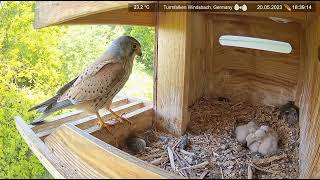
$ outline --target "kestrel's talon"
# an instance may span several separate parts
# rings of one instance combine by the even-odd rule
[[[104,128],[108,130],[107,131],[111,134],[112,133],[111,129],[112,130],[110,125],[109,125],[102,120],[101,116],[97,113],[95,114],[97,114],[98,124],[100,127],[100,128]]]
[[[124,117],[121,117],[122,120],[127,122],[131,125],[134,123],[128,119]]]
[[[122,116],[122,115],[126,113],[122,113],[120,117],[120,115],[119,115],[109,108],[108,110],[112,115],[113,116],[114,116],[116,120],[117,120],[121,123],[123,123],[123,121],[125,121],[129,123],[130,125],[134,123],[133,122]]]
[[[123,119],[118,117],[113,114],[112,113],[110,119],[113,119],[119,122],[119,123],[123,123]]]
[[[120,123],[123,123],[123,120],[120,118],[115,117],[114,119],[118,120]]]
[[[99,120],[98,125],[99,123],[100,128],[105,128],[111,135],[111,126],[110,126],[105,123],[101,123]]]
[[[123,112],[125,113],[121,113],[120,117],[122,121],[125,121],[129,123],[129,124],[133,124],[133,122],[128,119],[124,117],[123,116],[127,113]]]

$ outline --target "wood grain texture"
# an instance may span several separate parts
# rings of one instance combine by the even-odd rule
[[[207,54],[207,40],[208,38],[205,23],[206,25],[206,20],[202,13],[192,13],[191,20],[191,46],[190,63],[187,75],[189,79],[189,91],[188,106],[192,105],[198,99],[205,95],[205,89],[207,88],[206,75],[206,62],[208,57]]]
[[[259,17],[265,18],[274,17],[282,18],[284,19],[300,23],[305,23],[306,19],[306,13],[302,12],[294,12],[290,13],[284,12],[238,12],[240,13],[234,12],[231,13],[227,12],[214,12],[214,14],[234,15],[245,16],[242,18]]]
[[[64,23],[66,24],[68,21],[72,21],[73,25],[76,21],[74,20],[82,17],[91,16],[89,20],[86,18],[81,19],[79,23],[87,23],[91,21],[91,24],[98,23],[105,22],[105,24],[109,23],[114,23],[118,24],[116,20],[121,24],[129,23],[131,26],[133,22],[138,23],[135,25],[152,25],[153,21],[152,14],[144,13],[140,14],[135,14],[135,16],[130,15],[130,12],[125,12],[125,10],[120,10],[118,9],[123,9],[128,7],[128,3],[142,2],[140,1],[37,1],[36,5],[35,14],[35,20],[34,24],[35,28],[41,28],[53,25]],[[105,14],[102,12],[111,12]],[[103,14],[98,15],[93,15],[101,13]],[[101,17],[104,16],[110,16],[112,17]],[[119,10],[120,11],[112,11],[114,10]],[[137,18],[137,20],[134,19]]]
[[[65,164],[61,163],[58,159],[48,148],[35,134],[30,128],[24,121],[21,117],[17,116],[18,117],[15,117],[16,128],[17,128],[22,137],[28,145],[29,147],[42,164],[54,178],[62,179],[67,178],[71,178],[70,173],[64,168],[62,167],[66,167]],[[73,176],[74,178],[78,178],[78,176]]]
[[[82,17],[68,21],[61,23],[62,24],[72,25],[91,24],[110,24],[123,25],[144,26],[155,26],[155,13],[153,12],[128,12],[128,8],[124,8],[122,9],[118,9],[114,10],[91,15]]]
[[[152,125],[154,114],[153,107],[154,106],[151,105],[144,107],[128,113],[123,116],[128,119],[133,123],[131,125],[125,122],[124,123],[120,123],[113,121],[112,122],[108,121],[106,122],[113,125],[112,130],[111,129],[112,134],[109,134],[105,129],[101,129],[98,125],[96,125],[85,130],[88,133],[109,144],[114,146],[118,148],[122,148],[125,147],[126,141],[126,139],[130,136],[144,132],[152,127]]]
[[[68,148],[65,148],[65,144],[62,143],[59,139],[54,136],[50,136],[44,140],[45,143],[54,155],[59,158],[60,161],[64,163],[66,167],[73,167],[70,170],[74,171],[79,179],[100,179],[104,177],[101,173],[99,173],[96,169],[91,167],[90,165],[83,161],[82,161],[80,157],[78,156]]]
[[[295,100],[295,96],[298,78],[300,55],[300,37],[302,29],[300,25],[296,23],[281,24],[269,20],[253,17],[248,17],[227,15],[214,15],[210,16],[206,16],[207,20],[207,42],[206,77],[206,91],[205,95],[214,96],[223,96],[235,100],[249,101],[253,103],[260,103],[270,105],[278,105],[283,104],[290,100]],[[237,47],[223,46],[219,44],[219,37],[222,35],[236,35],[253,37],[289,42],[294,50],[289,54],[284,54]]]
[[[302,30],[300,35],[301,39],[300,44],[300,54],[299,67],[297,83],[297,87],[295,99],[295,106],[296,104],[299,108],[301,103],[302,92],[304,87],[304,83],[305,79],[304,80],[305,69],[307,58],[306,53],[307,55],[306,43],[307,45],[306,38],[306,27],[308,26],[304,26],[303,30]],[[310,21],[310,19],[306,20],[309,21]]]
[[[319,99],[320,95],[320,64],[319,57],[320,37],[320,23],[319,18],[311,15],[307,17],[313,20],[311,23],[306,29],[306,49],[305,64],[304,69],[302,74],[303,78],[302,89],[301,96],[299,101],[300,111],[300,178],[320,178],[320,134],[319,132],[320,126],[319,122],[320,118],[320,103]]]
[[[158,46],[157,77],[156,90],[157,94],[156,111],[156,124],[159,128],[164,129],[175,135],[179,135],[183,134],[186,128],[189,118],[187,107],[188,105],[188,85],[189,81],[186,68],[189,66],[190,54],[189,56],[190,36],[190,14],[187,12],[181,12],[177,13],[171,12],[158,12]]]
[[[88,173],[94,173],[102,178],[167,178],[178,178],[170,173],[147,163],[116,148],[110,145],[109,145],[74,126],[70,125],[64,125],[60,127],[45,140],[46,145],[52,149],[59,157],[64,157],[61,161],[69,161],[70,166],[75,166],[84,173],[80,174],[84,177],[89,176],[92,178],[95,177]],[[74,158],[76,158],[76,162]]]

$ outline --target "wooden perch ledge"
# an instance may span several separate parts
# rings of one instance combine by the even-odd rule
[[[19,116],[15,118],[16,125],[18,130],[31,149],[54,178],[177,178],[177,177],[155,166],[151,165],[112,146],[123,143],[128,136],[135,132],[144,131],[152,126],[153,112],[153,108],[150,103],[135,99],[127,98],[120,98],[113,101],[112,108],[115,112],[122,113],[126,113],[124,116],[134,123],[132,125],[125,123],[120,123],[110,120],[110,113],[103,109],[102,115],[106,122],[114,124],[111,135],[104,129],[100,129],[96,124],[96,116],[80,111],[75,111],[57,116],[38,125],[33,126],[26,124],[24,120]]]

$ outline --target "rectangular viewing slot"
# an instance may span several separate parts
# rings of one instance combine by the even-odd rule
[[[266,39],[242,36],[228,35],[221,35],[219,39],[219,43],[224,46],[229,46],[247,48],[262,50],[274,52],[283,53],[289,54],[292,50],[292,48],[290,44],[285,42],[278,41]]]

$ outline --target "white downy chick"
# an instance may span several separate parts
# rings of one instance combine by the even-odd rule
[[[249,133],[254,133],[258,128],[258,127],[255,122],[251,121],[247,124],[247,127],[249,131]]]
[[[243,144],[245,144],[246,140],[247,135],[248,137],[249,132],[247,128],[247,125],[240,125],[242,126],[238,126],[235,131],[236,135],[236,139],[239,140],[237,141]]]
[[[248,134],[248,136],[246,137],[247,147],[248,147],[252,144],[258,140],[260,139],[257,139],[254,133],[252,133]]]
[[[258,129],[257,125],[252,121],[245,125],[242,125],[236,128],[236,137],[239,142],[244,144],[246,143],[251,152],[258,152],[262,154],[263,155],[268,155],[276,152],[278,147],[277,145],[278,141],[278,138],[274,131],[269,127],[264,125],[265,126],[262,126]]]
[[[268,126],[264,125],[263,125],[259,128],[261,129],[265,131],[265,132],[269,132],[270,130],[270,128]]]
[[[255,132],[254,133],[254,134],[257,139],[261,139],[266,135],[266,131],[260,128],[261,129],[259,129]]]
[[[246,138],[247,146],[250,150],[252,152],[258,152],[260,144],[261,144],[261,141],[260,141],[266,134],[265,130],[259,129],[254,132],[249,134],[248,135]]]
[[[249,148],[251,152],[258,152],[259,151],[260,143],[259,141],[256,141],[250,145]]]
[[[267,133],[265,137],[261,140],[261,144],[260,144],[258,152],[262,154],[263,155],[270,155],[276,153],[278,149],[278,137],[276,133],[270,128]]]
[[[245,144],[246,142],[246,138],[250,132],[254,132],[258,128],[256,124],[254,124],[256,123],[252,121],[247,124],[243,125],[237,127],[235,131],[236,135],[236,138],[240,143]]]
[[[263,155],[269,155],[274,153],[277,151],[278,147],[277,142],[278,144],[278,138],[277,134],[269,127],[264,125],[257,130],[253,133],[248,134],[247,138],[246,139],[247,145],[251,152],[258,152]]]

